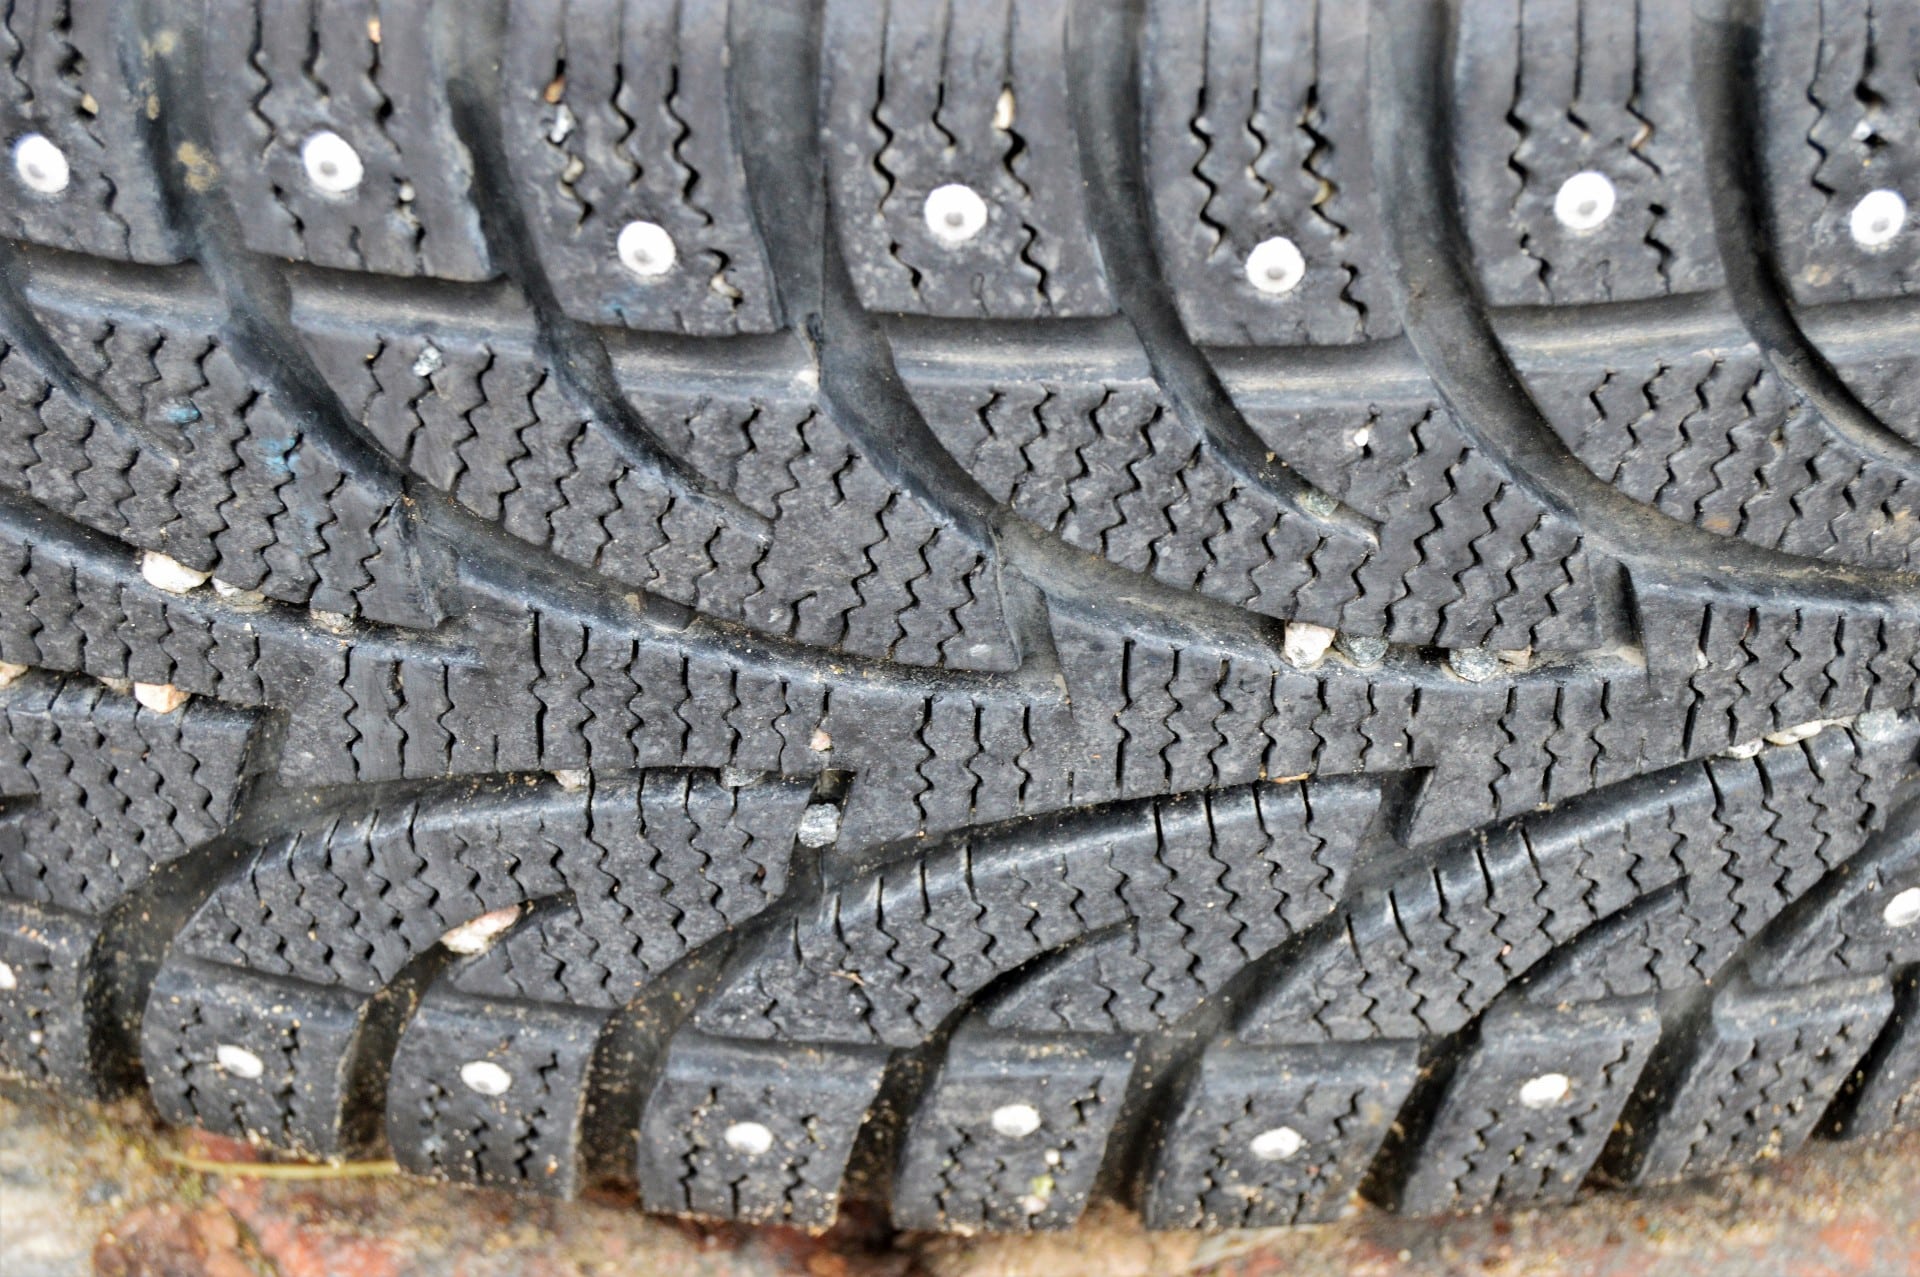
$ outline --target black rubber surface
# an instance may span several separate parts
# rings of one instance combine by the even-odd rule
[[[392,1155],[412,1171],[551,1194],[626,1177],[653,1209],[821,1227],[849,1196],[884,1200],[907,1228],[1053,1228],[1113,1195],[1161,1226],[1237,1227],[1328,1219],[1359,1193],[1413,1213],[1560,1200],[1593,1181],[1648,1185],[1920,1120],[1920,226],[1920,4],[1309,0],[782,0],[211,0],[207,5],[8,0],[0,30],[0,678],[0,1067],[82,1093],[146,1086],[167,1118],[317,1156]]]

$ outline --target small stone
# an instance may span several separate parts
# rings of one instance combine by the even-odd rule
[[[1492,678],[1501,671],[1501,660],[1493,650],[1485,648],[1461,648],[1449,653],[1448,664],[1455,675],[1469,682],[1480,683]]]
[[[1766,743],[1777,746],[1791,745],[1811,738],[1832,724],[1834,720],[1823,719],[1806,722],[1775,732],[1767,733],[1763,738]]]
[[[1041,1114],[1032,1104],[1017,1102],[1004,1105],[994,1109],[990,1117],[991,1126],[998,1134],[1011,1138],[1023,1138],[1037,1131],[1042,1123]]]
[[[461,1066],[459,1076],[464,1085],[476,1093],[490,1097],[502,1095],[512,1087],[513,1077],[501,1066],[491,1061],[479,1060],[469,1062]]]
[[[753,1121],[742,1121],[730,1124],[723,1132],[723,1140],[729,1148],[749,1156],[761,1156],[770,1151],[774,1144],[774,1135],[766,1125]]]
[[[266,602],[264,594],[259,591],[238,586],[215,577],[212,582],[216,595],[235,608],[244,609],[253,609],[263,607]]]
[[[411,372],[416,377],[427,378],[444,367],[444,356],[438,348],[429,343],[424,345],[411,366]]]
[[[1903,890],[1893,896],[1883,910],[1883,920],[1889,928],[1900,929],[1920,923],[1920,886]]]
[[[216,1045],[215,1059],[220,1068],[231,1075],[244,1080],[260,1079],[264,1072],[264,1063],[258,1055],[240,1046],[229,1044]]]
[[[831,736],[823,729],[814,729],[809,738],[809,747],[813,752],[824,753],[831,751],[833,744]]]
[[[18,987],[18,978],[12,967],[4,962],[0,962],[0,991],[12,991]]]
[[[800,820],[796,836],[803,846],[818,848],[830,845],[837,839],[840,827],[841,814],[838,808],[828,803],[816,803],[807,807]]]
[[[346,614],[318,609],[312,609],[309,614],[312,620],[323,629],[336,633],[345,633],[351,629],[351,620]]]
[[[1387,639],[1375,636],[1342,634],[1337,641],[1337,650],[1356,666],[1362,668],[1372,668],[1383,662],[1389,650]]]
[[[150,584],[169,593],[185,594],[206,583],[210,578],[210,573],[194,569],[160,552],[149,550],[143,553],[141,561],[141,575]]]
[[[1306,487],[1299,497],[1297,503],[1302,511],[1316,518],[1329,518],[1336,514],[1340,508],[1338,499],[1331,494],[1315,487]]]
[[[1262,1131],[1249,1142],[1249,1152],[1260,1161],[1282,1161],[1291,1159],[1303,1148],[1306,1142],[1304,1137],[1292,1127],[1282,1126]]]
[[[1524,1106],[1536,1110],[1555,1106],[1567,1098],[1572,1088],[1571,1079],[1563,1073],[1553,1072],[1537,1076],[1524,1083],[1520,1089],[1519,1098]]]
[[[1883,743],[1895,739],[1901,731],[1901,717],[1896,710],[1875,710],[1859,714],[1853,722],[1853,732],[1859,739],[1868,743]]]
[[[568,792],[579,792],[587,789],[591,783],[591,771],[586,769],[558,769],[550,773],[561,788]]]
[[[740,789],[749,787],[758,783],[763,779],[765,773],[737,767],[728,766],[718,769],[718,781],[721,786],[731,789]]]
[[[522,915],[519,906],[509,906],[480,915],[445,932],[440,939],[441,946],[457,954],[471,956],[485,952],[493,946],[501,936],[515,925]]]
[[[169,714],[180,708],[190,700],[190,694],[171,684],[156,684],[136,682],[132,685],[133,696],[142,706],[161,714]]]
[[[22,664],[0,661],[0,688],[8,686],[28,672],[29,667]]]
[[[1011,88],[1003,88],[996,102],[992,125],[996,130],[1004,132],[1011,129],[1015,121],[1016,101]]]
[[[1284,625],[1282,655],[1289,664],[1301,669],[1312,669],[1321,662],[1337,636],[1333,628],[1308,622],[1290,621]]]

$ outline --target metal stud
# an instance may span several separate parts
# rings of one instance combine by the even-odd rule
[[[1892,241],[1903,229],[1907,215],[1907,202],[1898,192],[1888,189],[1877,189],[1866,194],[1856,203],[1849,216],[1849,230],[1856,243],[1865,248],[1881,247]]]
[[[637,220],[626,224],[619,233],[616,244],[617,255],[622,265],[633,274],[643,279],[655,279],[670,273],[677,259],[677,249],[669,233],[657,223]]]
[[[61,149],[41,133],[29,133],[16,140],[13,153],[15,169],[22,182],[30,189],[43,194],[57,194],[67,189],[71,176],[69,163]]]
[[[1274,295],[1286,295],[1301,283],[1306,272],[1306,263],[1298,247],[1288,238],[1276,236],[1261,241],[1248,254],[1244,268],[1247,279],[1259,291]]]
[[[358,188],[365,176],[364,164],[352,145],[337,133],[324,130],[312,134],[302,146],[301,157],[309,181],[320,190],[331,195],[344,195]]]
[[[982,197],[966,185],[947,184],[936,188],[927,196],[923,212],[926,225],[936,238],[949,245],[958,245],[975,237],[985,226],[988,219],[988,208]]]
[[[1577,173],[1565,180],[1555,194],[1553,209],[1556,219],[1569,229],[1578,232],[1589,232],[1597,229],[1606,222],[1614,210],[1617,197],[1614,185],[1605,174],[1589,170]]]

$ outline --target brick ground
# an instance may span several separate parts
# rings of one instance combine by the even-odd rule
[[[0,1083],[0,1273],[13,1277],[586,1277],[599,1274],[681,1277],[1172,1277],[1203,1272],[1228,1277],[1336,1277],[1570,1274],[1599,1277],[1920,1277],[1920,1133],[1863,1145],[1823,1145],[1741,1176],[1633,1197],[1596,1193],[1563,1210],[1407,1222],[1364,1209],[1346,1222],[1318,1229],[1209,1238],[1186,1234],[1146,1234],[1124,1210],[1102,1209],[1071,1233],[1039,1238],[935,1238],[890,1234],[879,1222],[857,1217],[827,1237],[696,1225],[647,1217],[621,1199],[546,1204],[389,1178],[291,1183],[181,1173],[162,1159],[169,1150],[233,1159],[245,1149],[157,1132],[136,1106],[107,1110],[56,1103],[23,1088]]]

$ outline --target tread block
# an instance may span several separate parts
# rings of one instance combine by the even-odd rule
[[[995,554],[926,499],[891,482],[789,368],[733,370],[717,360],[699,374],[700,388],[683,392],[665,384],[656,358],[620,357],[614,366],[630,412],[611,422],[577,402],[523,323],[492,334],[396,332],[367,326],[364,316],[302,313],[302,332],[329,382],[392,458],[484,519],[573,563],[724,620],[806,644],[918,665],[1006,671],[1017,663],[1000,602]]]
[[[1392,269],[1373,177],[1367,105],[1368,9],[1306,0],[1211,0],[1199,6],[1175,0],[1154,0],[1148,7],[1142,55],[1144,150],[1154,243],[1187,331],[1197,343],[1209,345],[1337,345],[1394,336],[1400,330],[1392,293]],[[1283,293],[1263,292],[1247,276],[1247,259],[1257,245],[1273,237],[1285,237],[1305,259],[1300,283]]]
[[[1901,923],[1895,899],[1920,887],[1920,819],[1907,814],[1890,826],[1868,850],[1838,866],[1800,906],[1757,944],[1748,961],[1755,981],[1770,986],[1810,983],[1920,964],[1920,925]]]
[[[1556,359],[1552,368],[1522,368],[1522,375],[1557,434],[1592,472],[1637,501],[1709,531],[1808,558],[1909,571],[1920,561],[1920,532],[1901,513],[1920,499],[1920,480],[1913,469],[1857,447],[1830,425],[1811,404],[1781,380],[1749,341],[1680,356],[1609,352],[1579,361]]]
[[[322,827],[276,839],[210,897],[176,941],[175,953],[320,985],[339,985],[371,996],[452,929],[489,912],[567,896],[573,907],[504,940],[459,977],[475,993],[607,1007],[620,1005],[687,952],[766,909],[788,885],[788,862],[810,788],[803,782],[766,782],[735,791],[706,774],[658,770],[635,780],[600,779],[590,793],[516,784],[477,793],[468,785],[340,817]],[[538,947],[570,923],[569,944],[549,952]]]
[[[376,0],[305,0],[265,6],[250,0],[209,0],[203,30],[209,67],[231,70],[206,77],[216,159],[248,247],[258,252],[327,267],[392,275],[479,281],[494,273],[471,194],[472,174],[467,151],[455,135],[446,90],[448,70],[435,46],[434,23],[420,5]],[[363,171],[346,189],[316,183],[303,154],[311,139],[329,133],[347,142]]]
[[[1065,76],[1067,9],[1065,0],[990,0],[958,10],[939,0],[828,0],[822,38],[827,180],[840,243],[861,302],[871,310],[962,317],[1092,316],[1112,313],[1114,304],[1088,220],[1083,172],[1069,111]],[[985,206],[984,225],[965,239],[946,240],[930,226],[927,198],[948,185],[965,186]]]
[[[397,1161],[407,1170],[463,1183],[530,1190],[544,1195],[571,1198],[580,1185],[579,1154],[589,1068],[606,1013],[590,1009],[478,999],[437,987],[428,992],[402,1034],[392,1064],[387,1093],[387,1133]],[[490,1095],[503,1076],[506,1088]]]
[[[1920,968],[1908,968],[1895,979],[1895,1005],[1884,1030],[1847,1084],[1833,1132],[1847,1138],[1920,1127]]]
[[[776,1051],[682,1031],[669,1047],[665,1068],[645,1106],[638,1144],[638,1176],[642,1196],[649,1209],[753,1223],[777,1223],[816,1229],[832,1224],[851,1147],[882,1080],[888,1057],[886,1050],[849,1048],[786,1048]]]
[[[1253,959],[1330,910],[1351,856],[1378,803],[1377,790],[1337,783],[1303,796],[1277,785],[1121,808],[1039,830],[980,836],[830,889],[815,905],[760,943],[696,1015],[703,1029],[745,1038],[914,1045],[993,979],[1088,934],[1126,923],[1132,929],[1130,952],[1115,954],[1113,993],[1097,1007],[1068,1008],[1053,986],[1017,1000],[1006,1024],[1079,1013],[1092,1031],[1163,1026],[1197,1004]]]
[[[1920,180],[1920,16],[1898,0],[1848,0],[1811,5],[1788,0],[1768,0],[1762,7],[1761,53],[1751,83],[1759,87],[1759,138],[1771,239],[1781,277],[1793,298],[1804,303],[1908,295],[1920,287],[1920,237],[1909,228],[1883,245],[1863,246],[1854,240],[1848,223],[1860,199],[1872,190],[1894,190],[1914,204]]]
[[[1809,1136],[1890,1015],[1894,1001],[1885,977],[1869,977],[1783,990],[1721,989],[1707,1014],[1649,1069],[1605,1156],[1602,1167],[1611,1177],[1636,1186],[1727,1171],[1793,1151]]]
[[[0,811],[0,895],[94,915],[102,914],[164,865],[174,862],[220,833],[234,813],[256,724],[254,714],[199,699],[168,715],[143,707],[132,696],[88,679],[29,673],[0,690],[0,794],[13,801]]]
[[[503,48],[501,126],[508,166],[548,282],[566,313],[583,321],[699,335],[773,331],[779,324],[773,282],[752,212],[730,102],[729,3],[682,5],[669,0],[513,0]],[[636,221],[665,229],[675,249],[672,268],[660,275],[640,276],[621,262],[618,236]]]
[[[148,103],[124,74],[118,26],[132,14],[120,6],[92,4],[81,0],[13,0],[0,15],[0,60],[10,69],[0,86],[0,138],[6,146],[4,175],[0,175],[0,236],[105,257],[151,263],[177,262],[183,253],[179,236],[168,223],[156,175],[147,160]],[[69,169],[63,190],[44,192],[30,188],[15,172],[13,148],[23,136],[38,133],[58,147]]]
[[[0,1071],[89,1097],[98,1093],[98,1071],[93,1057],[89,1010],[91,1000],[89,962],[101,929],[97,921],[14,900],[0,899],[0,961],[7,978],[0,981]]]
[[[1079,1035],[1043,1040],[965,1029],[951,1040],[936,1074],[910,1120],[892,1190],[894,1226],[945,1231],[1055,1229],[1070,1227],[1086,1207],[1133,1065],[1133,1039]]]
[[[196,289],[182,287],[184,313],[162,318],[136,305],[102,307],[81,282],[70,279],[36,294],[38,318],[56,349],[42,366],[24,345],[0,339],[0,400],[16,424],[0,442],[0,483],[88,527],[168,556],[230,584],[293,604],[396,624],[431,628],[444,616],[436,598],[443,584],[392,473],[361,466],[307,423],[296,397],[261,383],[256,369],[243,361]]]
[[[998,354],[985,362],[931,339],[908,345],[901,372],[936,438],[994,499],[1067,544],[1159,581],[1261,614],[1421,645],[1568,648],[1590,637],[1593,606],[1591,567],[1577,526],[1473,448],[1426,380],[1370,387],[1365,395],[1296,392],[1256,367],[1230,366],[1223,379],[1247,423],[1273,456],[1274,473],[1247,472],[1218,441],[1172,409],[1139,353],[1128,349],[1104,369],[1039,374]],[[1281,470],[1306,481],[1374,525],[1332,523],[1303,514],[1280,489]]]
[[[1489,300],[1497,304],[1580,303],[1653,297],[1713,288],[1721,281],[1692,86],[1691,13],[1687,7],[1653,0],[1500,0],[1463,7],[1457,36],[1455,162],[1473,257]],[[1564,182],[1581,172],[1599,172],[1612,184],[1615,206],[1597,226],[1562,222],[1554,204]]]
[[[380,1097],[349,1094],[349,1068],[372,998],[342,987],[326,987],[190,960],[165,964],[155,979],[142,1024],[142,1056],[155,1105],[166,1120],[321,1158],[351,1153],[366,1143],[379,1119]]]
[[[1456,1032],[1517,977],[1586,930],[1662,887],[1677,883],[1683,907],[1645,919],[1667,929],[1628,951],[1659,988],[1688,987],[1710,979],[1780,913],[1860,848],[1884,810],[1868,796],[1875,775],[1905,770],[1898,748],[1884,753],[1841,732],[1763,751],[1751,759],[1718,758],[1676,769],[1662,780],[1536,816],[1505,836],[1473,837],[1438,853],[1426,874],[1357,892],[1244,1013],[1239,1032],[1249,1041],[1273,1042],[1415,1037]],[[1601,981],[1625,973],[1611,967]]]
[[[1510,1004],[1490,1010],[1438,1101],[1436,1113],[1413,1147],[1396,1154],[1391,1195],[1397,1210],[1411,1214],[1436,1214],[1572,1200],[1600,1153],[1661,1033],[1660,1019],[1651,999],[1592,1003],[1561,1009]]]
[[[1149,1228],[1242,1228],[1328,1221],[1341,1215],[1368,1168],[1416,1077],[1418,1049],[1414,1042],[1380,1042],[1326,1046],[1262,1048],[1220,1043],[1208,1050],[1149,1153],[1143,1212]]]

